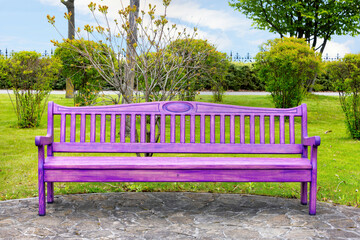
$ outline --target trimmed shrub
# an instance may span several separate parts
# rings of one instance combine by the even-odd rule
[[[74,105],[79,106],[94,105],[99,95],[99,93],[106,84],[102,79],[98,71],[93,67],[92,67],[88,57],[82,55],[73,49],[77,48],[86,53],[102,60],[100,56],[104,55],[109,50],[106,45],[92,41],[81,40],[70,40],[68,39],[64,42],[58,44],[56,50],[55,48],[54,56],[58,57],[62,62],[63,66],[61,72],[60,81],[56,85],[64,87],[64,80],[70,78],[74,86],[76,92],[74,98]],[[105,56],[102,62],[105,69],[106,67]]]
[[[342,108],[345,114],[346,120],[345,119],[346,125],[353,139],[360,139],[360,54],[346,54],[344,58],[336,62],[332,62],[326,66],[329,73],[330,77],[334,82],[335,87],[338,92],[339,90],[339,97]]]
[[[293,37],[289,38],[285,38],[270,40],[266,43],[262,45],[261,50],[256,56],[255,68],[258,69],[259,77],[266,85],[266,90],[270,92],[276,108],[288,108],[297,106],[301,103],[312,81],[320,70],[321,60],[320,54],[315,52],[304,39],[299,39]]]
[[[206,54],[202,59],[201,67],[198,71],[198,76],[193,79],[186,79],[190,83],[186,85],[188,86],[180,96],[180,100],[187,100],[191,101],[195,99],[196,92],[202,89],[211,89],[213,92],[213,97],[214,101],[222,101],[223,94],[225,85],[225,77],[230,63],[228,59],[226,54],[221,52],[217,51],[215,46],[211,44],[206,40],[196,39],[198,40],[193,39],[189,40],[185,39],[179,39],[172,42],[168,45],[167,50],[171,54],[178,54],[180,49],[188,49],[186,52],[187,56],[178,56],[181,57],[189,57],[189,55],[195,59],[198,59],[194,56],[200,52]]]
[[[9,80],[7,76],[8,74],[7,70],[8,66],[8,58],[7,60],[4,56],[0,55],[0,89],[7,89],[11,88],[11,85]]]
[[[18,119],[18,126],[21,128],[30,128],[39,126],[40,120],[46,105],[46,101],[51,89],[52,83],[57,77],[61,64],[57,58],[53,57],[40,58],[41,54],[31,51],[23,51],[19,52],[13,53],[8,63],[8,75],[7,75],[15,95],[15,104],[12,98],[11,100]]]
[[[262,91],[266,90],[263,82],[261,82],[253,65],[253,63],[252,63],[231,62],[228,71],[227,75],[225,77],[225,81],[226,89],[229,90],[239,91],[239,90]]]
[[[65,90],[66,88],[66,78],[64,76],[60,75],[59,76],[55,81],[54,80],[53,87],[52,86],[53,90]]]
[[[314,85],[312,85],[313,89],[315,92],[322,91],[336,91],[335,85],[333,79],[330,78],[330,74],[329,72],[330,68],[327,66],[332,64],[332,62],[323,62],[321,68],[321,72],[316,76],[316,80]]]

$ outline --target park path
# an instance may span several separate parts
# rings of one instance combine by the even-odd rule
[[[225,95],[270,95],[270,93],[269,92],[251,91],[240,91],[236,92],[230,91],[232,92],[225,92]],[[314,92],[313,94],[317,95],[330,96],[336,96],[340,95],[336,92]],[[59,90],[55,90],[51,92],[51,94],[58,95],[65,95],[65,91]],[[212,92],[206,91],[202,92],[200,92],[200,95],[212,95]],[[0,94],[8,94],[8,90],[1,90],[0,88]],[[103,93],[108,94],[115,94],[115,92],[113,91],[106,91]],[[11,89],[10,91],[9,89],[9,93],[12,93]]]
[[[320,202],[318,203],[317,215],[313,216],[308,215],[308,207],[301,205],[299,199],[290,199],[252,195],[200,193],[159,192],[149,193],[123,192],[125,193],[110,193],[80,194],[56,196],[54,204],[47,204],[47,215],[43,217],[37,215],[37,198],[4,201],[0,202],[0,239],[145,239],[308,239],[360,239],[360,209]]]

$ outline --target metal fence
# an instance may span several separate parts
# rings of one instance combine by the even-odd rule
[[[234,62],[251,63],[252,63],[256,61],[254,57],[248,53],[242,55],[237,52],[236,53],[232,51],[231,51],[229,55],[230,60]],[[329,62],[327,61],[336,61],[340,59],[341,59],[339,52],[335,57],[330,57],[327,52],[326,54],[322,57],[323,61]],[[10,50],[6,49],[4,51],[0,49],[0,55],[2,55],[6,57],[7,58],[11,56],[14,52],[13,50],[9,51]],[[41,56],[44,57],[48,56],[52,56],[54,53],[53,49],[52,49],[49,51],[45,50],[44,52],[41,52]]]
[[[236,62],[248,63],[252,63],[256,61],[256,59],[248,53],[244,55],[239,54],[238,52],[234,53],[231,51],[229,55],[231,61]],[[341,59],[340,55],[338,52],[335,57],[330,57],[328,53],[326,53],[326,54],[322,56],[322,60],[326,62],[332,61],[336,61],[340,59]]]
[[[7,58],[11,56],[15,51],[13,50],[7,50],[9,49],[1,50],[0,48],[0,55],[5,56],[5,58]],[[44,52],[40,52],[42,57],[52,56],[54,53],[53,49],[49,50],[51,51],[45,50]],[[33,50],[36,52],[38,51]]]

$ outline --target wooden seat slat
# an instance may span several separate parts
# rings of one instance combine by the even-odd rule
[[[234,154],[301,154],[303,150],[303,146],[300,144],[232,144],[210,143],[199,144],[185,143],[97,143],[99,142],[91,143],[83,143],[78,142],[74,143],[53,143],[53,148],[55,152],[75,152],[114,153],[118,152],[123,153],[210,153],[227,154],[225,153]]]
[[[85,142],[86,140],[86,116],[85,114],[81,114],[80,132],[80,142]]]
[[[110,135],[110,142],[113,143],[115,142],[116,136],[116,116],[115,114],[111,114],[111,120]]]
[[[105,142],[106,134],[106,116],[105,114],[101,114],[100,132],[100,142],[103,143]]]
[[[71,122],[70,137],[70,142],[75,142],[76,140],[76,114],[71,114]]]
[[[58,170],[46,170],[44,177],[45,181],[52,182],[94,182],[94,176],[96,176],[97,181],[102,182],[307,182],[311,181],[311,170],[257,170],[245,170],[237,169],[233,170],[225,169],[196,170],[190,169],[117,169],[85,169],[76,170],[78,169],[62,169]]]
[[[49,157],[45,160],[44,169],[200,169],[206,170],[207,169],[261,169],[265,170],[274,169],[311,169],[312,167],[310,161],[306,158],[241,158],[219,157],[210,158],[208,157],[129,157],[67,157],[58,156],[54,157]]]
[[[290,140],[290,144],[295,144],[295,133],[294,120],[294,116],[290,116],[289,121],[289,132]]]
[[[91,114],[90,127],[90,142],[95,142],[96,136],[96,116],[95,114]]]

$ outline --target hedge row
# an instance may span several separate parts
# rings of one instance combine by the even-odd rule
[[[224,88],[228,91],[237,91],[241,90],[252,91],[265,91],[265,85],[260,81],[254,68],[252,63],[245,63],[231,62],[228,71],[227,75],[225,77],[225,84]],[[316,83],[314,87],[314,91],[335,91],[334,85],[329,77],[329,73],[325,70],[318,75]],[[0,89],[7,89],[11,88],[10,84],[6,77],[1,70],[2,59],[0,57]],[[53,89],[56,90],[65,90],[65,79],[60,76],[59,79],[54,82]],[[205,85],[205,89],[201,90],[212,90]],[[324,64],[327,65],[327,63]],[[326,67],[323,68],[326,69]]]
[[[256,71],[253,66],[253,63],[243,63],[231,62],[228,72],[226,76],[226,90],[235,91],[243,90],[252,91],[265,91],[265,84],[259,79]],[[313,87],[314,91],[336,91],[334,84],[331,80],[329,74],[329,70],[328,65],[332,62],[326,62],[322,68],[324,70],[319,74],[317,75],[317,79]]]

